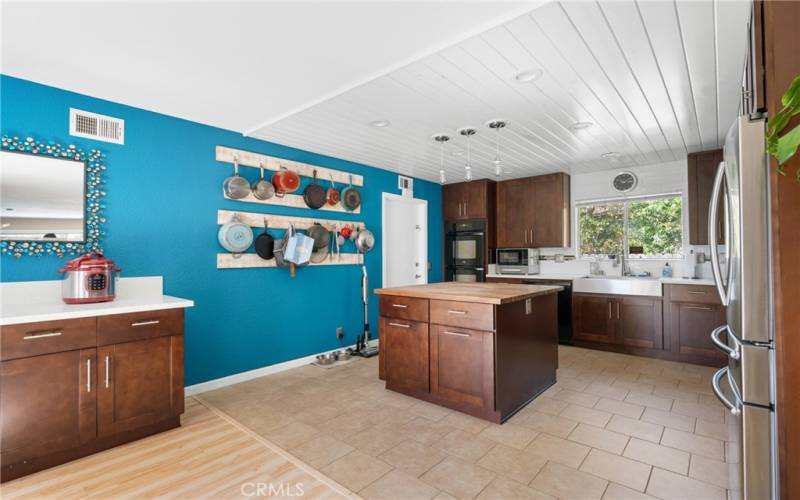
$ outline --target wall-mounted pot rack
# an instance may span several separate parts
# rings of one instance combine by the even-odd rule
[[[312,177],[315,170],[317,171],[317,180],[326,189],[331,178],[340,190],[350,184],[357,187],[362,187],[364,183],[363,176],[343,171],[270,156],[222,146],[216,146],[216,160],[233,165],[234,157],[238,158],[239,166],[258,168],[260,164],[265,170],[277,171],[284,167],[295,172],[300,176]],[[267,200],[259,200],[251,194],[244,198],[233,201],[239,201],[269,205],[276,205],[313,210],[306,205],[302,195],[289,193],[281,197],[273,197]],[[360,207],[353,211],[348,211],[338,204],[332,206],[327,204],[316,210],[360,214]],[[226,196],[227,199],[233,199]]]
[[[269,229],[287,229],[291,223],[296,230],[306,230],[315,223],[319,223],[331,231],[338,230],[347,225],[355,229],[362,229],[366,226],[363,222],[290,216],[225,210],[217,210],[217,223],[221,225],[233,220],[234,215],[238,215],[239,221],[254,228],[257,236],[259,234],[258,229],[264,229],[265,220]],[[217,253],[217,269],[264,267],[276,267],[276,259],[264,260],[254,253],[247,253],[236,255],[229,253]],[[321,263],[308,263],[309,266],[344,265],[359,265],[363,263],[363,255],[356,253],[342,253],[337,256],[333,255]]]

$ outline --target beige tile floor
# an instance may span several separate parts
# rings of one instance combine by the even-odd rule
[[[231,386],[201,395],[202,399],[362,497],[393,499],[475,499],[558,498],[577,499],[670,498],[725,499],[730,464],[726,463],[726,413],[708,388],[712,368],[563,346],[559,348],[558,383],[501,426],[386,390],[377,376],[377,357],[326,370],[310,365]]]

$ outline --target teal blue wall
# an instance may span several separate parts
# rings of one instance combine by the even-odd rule
[[[294,280],[282,269],[216,270],[216,254],[222,251],[217,241],[216,212],[223,209],[364,221],[376,235],[377,247],[365,257],[373,289],[381,284],[381,192],[398,193],[396,173],[246,137],[241,134],[82,95],[2,75],[0,79],[0,128],[3,134],[25,136],[103,150],[107,153],[105,251],[123,270],[122,276],[164,276],[165,293],[194,300],[196,305],[186,313],[185,348],[186,384],[189,385],[351,344],[361,329],[360,274],[359,266],[325,266],[301,269]],[[224,145],[364,175],[362,214],[354,215],[270,206],[224,200],[220,186],[232,170],[215,161],[215,146]],[[68,136],[69,107],[115,116],[125,120],[125,145],[117,145]],[[430,282],[441,281],[441,187],[433,183],[415,180],[415,197],[428,200]],[[59,280],[56,271],[64,261],[53,256],[14,258],[3,254],[0,263],[0,281]],[[371,294],[371,326],[377,332],[377,299]],[[335,327],[343,326],[347,335],[342,342],[335,338]],[[242,168],[242,173],[253,180],[258,174],[256,169]]]

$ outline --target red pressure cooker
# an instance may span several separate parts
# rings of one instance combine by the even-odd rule
[[[115,297],[115,282],[121,269],[115,266],[114,261],[106,258],[101,253],[90,253],[67,262],[64,269],[57,270],[65,275],[62,284],[62,300],[68,304],[79,304],[112,301]]]

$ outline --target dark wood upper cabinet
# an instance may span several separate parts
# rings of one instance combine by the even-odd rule
[[[91,348],[17,359],[0,363],[2,386],[0,393],[0,408],[2,424],[2,462],[7,465],[21,463],[75,448],[95,438],[96,434],[96,420],[95,401],[97,389],[94,377],[97,369],[95,349]]]
[[[98,397],[97,402],[98,432],[101,437],[141,428],[181,414],[183,410],[183,336],[166,336],[156,338],[105,346],[98,349],[99,368],[97,375]]]
[[[511,180],[497,183],[497,247],[567,247],[570,243],[570,179],[568,175],[561,173]]]
[[[442,192],[443,202],[443,217],[445,221],[476,219],[488,219],[494,210],[494,204],[495,182],[487,179],[445,185]]]
[[[709,207],[714,180],[719,164],[723,160],[722,149],[718,150],[689,154],[687,160],[688,167],[689,243],[695,245],[708,245],[708,221]],[[721,214],[717,221],[718,242],[722,243],[724,238]],[[722,213],[723,201],[720,197],[719,206],[720,214]]]

